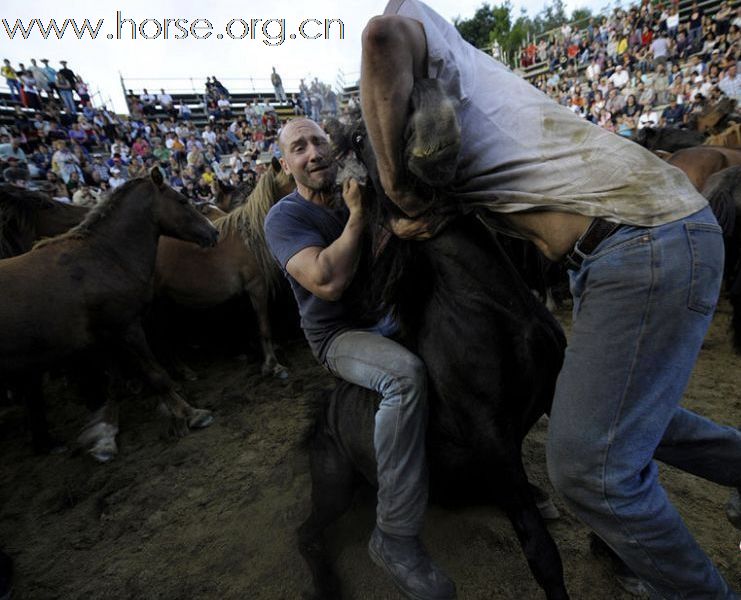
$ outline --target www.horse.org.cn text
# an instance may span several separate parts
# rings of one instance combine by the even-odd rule
[[[69,18],[43,20],[39,18],[21,19],[1,19],[0,37],[4,34],[9,40],[23,40],[39,37],[43,39],[62,39],[66,36],[78,39],[101,40],[182,40],[190,38],[202,40],[208,39],[257,40],[268,46],[280,46],[288,40],[345,40],[344,21],[336,18],[306,18],[289,23],[286,18],[231,18],[221,29],[205,18],[147,18],[138,20],[123,16],[122,11],[117,11],[113,31],[106,27],[105,19],[94,20]]]

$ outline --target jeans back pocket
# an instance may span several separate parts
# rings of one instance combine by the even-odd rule
[[[704,315],[710,314],[715,308],[719,294],[723,270],[724,255],[722,231],[718,225],[711,223],[698,223],[688,222],[684,223],[692,260],[690,288],[688,298],[688,308]]]

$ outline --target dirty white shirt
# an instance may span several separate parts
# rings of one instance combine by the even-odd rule
[[[654,226],[683,218],[703,208],[708,203],[694,188],[684,173],[635,143],[586,121],[551,99],[497,61],[464,41],[452,25],[419,0],[390,0],[384,14],[399,14],[421,22],[426,33],[428,54],[427,77],[439,79],[450,96],[459,100],[457,110],[461,126],[462,144],[456,177],[448,192],[455,200],[470,206],[480,206],[502,213],[549,209],[580,214],[638,226]]]

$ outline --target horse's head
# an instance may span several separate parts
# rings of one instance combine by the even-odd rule
[[[411,96],[412,113],[407,124],[405,153],[406,165],[410,172],[423,183],[433,188],[440,188],[452,182],[457,169],[457,161],[461,143],[461,131],[453,100],[446,95],[437,79],[420,79],[415,82]]]
[[[156,190],[153,199],[153,208],[156,220],[163,234],[187,241],[196,243],[203,247],[214,246],[218,238],[218,232],[208,219],[199,213],[187,198],[166,184],[158,167],[153,167],[150,172],[150,179]]]

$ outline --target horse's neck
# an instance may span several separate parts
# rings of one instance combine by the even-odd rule
[[[152,203],[143,197],[121,201],[90,228],[89,245],[102,256],[114,261],[118,267],[123,269],[138,279],[149,280],[153,274],[160,229],[154,217]]]

